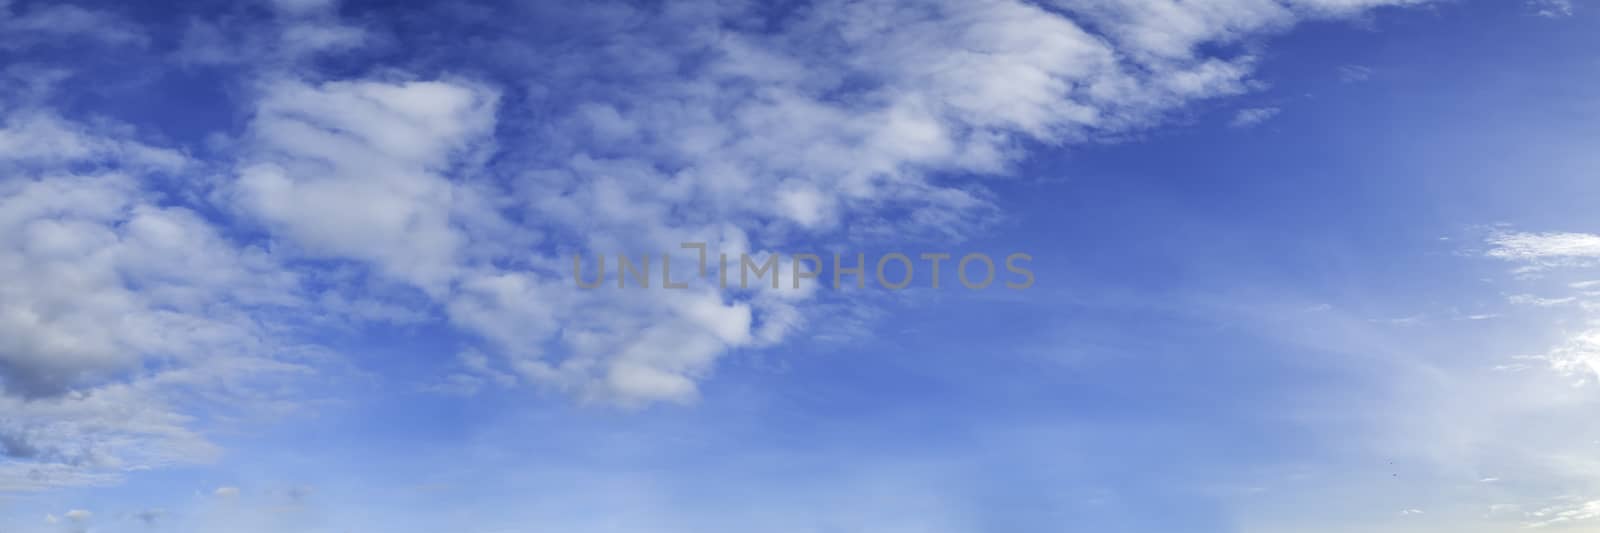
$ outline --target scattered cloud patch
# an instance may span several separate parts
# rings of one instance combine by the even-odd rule
[[[1529,10],[1536,15],[1547,18],[1563,18],[1572,16],[1574,9],[1574,3],[1570,0],[1528,0],[1526,4]]]
[[[1345,65],[1338,68],[1338,76],[1341,82],[1348,83],[1358,83],[1370,80],[1374,72],[1373,68],[1359,65]]]
[[[1249,108],[1238,111],[1234,116],[1230,122],[1230,126],[1236,128],[1248,128],[1253,127],[1269,120],[1280,113],[1280,109],[1276,107],[1263,107],[1261,108]]]

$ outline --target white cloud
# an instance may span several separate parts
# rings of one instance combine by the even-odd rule
[[[1239,110],[1230,122],[1230,127],[1241,128],[1247,128],[1255,126],[1269,120],[1280,112],[1280,109],[1275,107],[1265,107],[1261,108],[1250,108]]]
[[[1562,18],[1571,16],[1573,14],[1574,6],[1571,0],[1527,0],[1526,4],[1533,13],[1539,16],[1549,18]]]
[[[1515,294],[1507,297],[1508,303],[1544,308],[1562,308],[1573,309],[1580,313],[1577,318],[1582,327],[1562,333],[1563,341],[1541,354],[1522,356],[1523,360],[1542,361],[1551,369],[1565,376],[1576,378],[1581,385],[1600,379],[1600,326],[1599,304],[1593,300],[1593,281],[1577,281],[1563,284],[1577,293],[1565,296],[1546,297],[1529,294]],[[1489,235],[1486,240],[1490,247],[1484,254],[1488,257],[1527,264],[1529,269],[1546,270],[1558,269],[1585,269],[1600,265],[1600,235],[1566,232],[1533,233],[1504,231]]]
[[[25,12],[17,12],[7,0],[0,3],[0,49],[11,49],[42,45],[62,45],[61,37],[67,36],[82,38],[72,41],[76,44],[86,40],[112,46],[146,46],[150,40],[139,27],[117,15],[104,11],[88,9],[65,3],[31,3]]]
[[[1373,69],[1369,67],[1358,65],[1345,65],[1338,68],[1338,74],[1341,81],[1347,83],[1356,83],[1368,81],[1374,73]]]
[[[1552,369],[1565,375],[1579,378],[1586,383],[1600,378],[1600,329],[1592,329],[1573,334],[1562,343],[1544,354],[1526,358],[1545,361]]]
[[[7,115],[0,136],[0,216],[0,413],[0,491],[111,483],[126,471],[210,460],[218,450],[192,429],[180,406],[188,400],[235,401],[248,391],[247,382],[306,370],[286,360],[297,351],[290,340],[280,340],[271,311],[299,306],[298,280],[263,249],[237,246],[195,211],[163,202],[163,194],[146,190],[146,183],[196,165],[177,152],[145,145],[37,110],[19,110]]]
[[[9,397],[0,397],[0,403],[9,415],[0,427],[0,491],[31,490],[61,486],[100,485],[115,482],[122,472],[166,466],[207,461],[217,456],[217,448],[187,427],[190,418],[177,412],[149,385],[107,385],[88,392],[64,397],[24,401]]]
[[[453,160],[494,127],[495,92],[469,86],[438,82],[381,83],[373,82],[336,82],[316,86],[286,81],[267,86],[251,126],[253,154],[241,171],[234,193],[238,205],[314,255],[370,261],[385,273],[435,293],[442,292],[456,274],[454,260],[465,242],[451,216],[457,197],[465,193],[439,173],[450,170]]]
[[[81,126],[73,124],[49,112],[35,109],[17,109],[6,114],[0,133],[0,164],[40,166],[62,165],[77,162],[100,162],[113,161],[132,170],[173,172],[191,164],[187,156],[172,149],[154,147],[137,142],[98,135]]]
[[[174,59],[185,65],[250,65],[256,68],[288,70],[299,70],[304,60],[323,54],[331,54],[360,48],[374,39],[372,31],[361,25],[339,19],[336,0],[273,0],[274,16],[265,20],[254,13],[239,12],[210,19],[191,19],[183,32],[179,48],[173,54]]]
[[[1568,526],[1578,522],[1585,522],[1600,518],[1600,500],[1562,502],[1526,513],[1528,521],[1523,525],[1527,528],[1542,528],[1560,526]]]
[[[181,207],[157,207],[154,195],[141,190],[139,169],[153,160],[165,168],[178,168],[184,160],[168,151],[88,135],[62,127],[58,119],[45,119],[47,135],[29,137],[65,147],[43,157],[27,148],[2,152],[0,164],[13,160],[32,167],[36,162],[57,165],[118,161],[110,169],[79,175],[41,172],[34,177],[25,168],[7,168],[14,178],[0,184],[0,296],[0,365],[8,369],[3,387],[12,394],[53,395],[103,375],[137,366],[143,356],[183,362],[226,347],[257,344],[251,317],[228,313],[219,304],[265,305],[280,300],[294,281],[261,250],[235,247],[198,215]],[[0,131],[0,145],[13,134],[39,133],[41,121],[31,120]]]
[[[1572,296],[1559,298],[1543,298],[1527,294],[1518,294],[1507,297],[1510,303],[1521,305],[1530,305],[1540,307],[1552,307],[1577,302],[1577,297]]]
[[[1537,233],[1510,232],[1492,235],[1487,242],[1493,247],[1487,252],[1488,256],[1501,259],[1533,263],[1568,262],[1575,260],[1590,260],[1600,257],[1600,235],[1581,233]]]
[[[215,496],[223,498],[232,498],[237,497],[240,493],[240,488],[229,486],[224,486],[216,489],[212,492]]]

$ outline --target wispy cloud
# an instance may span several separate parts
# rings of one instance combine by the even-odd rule
[[[25,9],[16,7],[9,1],[0,2],[0,49],[13,49],[40,46],[54,46],[89,43],[112,46],[148,46],[149,38],[139,26],[112,12],[90,9],[64,3],[28,3]]]
[[[1505,232],[1492,235],[1487,240],[1490,247],[1485,253],[1490,257],[1523,263],[1534,269],[1565,266],[1578,266],[1592,264],[1600,257],[1600,235],[1584,233],[1562,233],[1558,232],[1544,233]]]
[[[1364,82],[1370,80],[1375,71],[1372,68],[1359,65],[1345,65],[1338,68],[1338,75],[1341,81],[1345,83],[1355,83]]]
[[[1266,122],[1280,113],[1280,109],[1276,107],[1264,107],[1260,108],[1249,108],[1238,111],[1230,122],[1230,126],[1237,128],[1249,128],[1260,124]]]
[[[1549,18],[1563,18],[1571,16],[1574,10],[1574,3],[1570,0],[1528,0],[1526,4],[1531,12],[1539,16]]]

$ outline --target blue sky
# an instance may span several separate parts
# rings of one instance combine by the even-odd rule
[[[1600,252],[1597,15],[1586,1],[1350,0],[908,1],[419,4],[317,0],[139,4],[0,2],[0,532],[735,532],[1429,532],[1590,531],[1600,519],[1600,391]],[[573,256],[674,253],[674,273],[694,269],[685,241],[733,254],[862,253],[1028,253],[1036,282],[1025,290],[964,290],[947,268],[938,289],[920,261],[910,289],[580,289],[569,275]]]

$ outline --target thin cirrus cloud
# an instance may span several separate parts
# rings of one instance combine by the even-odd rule
[[[580,291],[562,275],[574,250],[659,250],[683,242],[705,242],[727,251],[769,252],[827,236],[868,239],[903,233],[956,240],[981,230],[998,208],[974,176],[1003,175],[1032,147],[1111,139],[1158,125],[1193,102],[1248,92],[1256,58],[1238,44],[1309,20],[1347,17],[1413,1],[1243,0],[1220,3],[987,0],[982,2],[819,2],[767,28],[749,6],[681,1],[654,8],[615,4],[563,8],[562,16],[595,21],[606,45],[458,72],[406,61],[321,73],[318,59],[364,59],[411,36],[362,17],[342,18],[330,2],[280,2],[270,22],[225,15],[187,15],[184,37],[163,52],[176,68],[219,68],[245,121],[204,148],[143,136],[140,130],[62,114],[41,97],[1,107],[0,162],[7,175],[0,192],[0,365],[7,417],[0,425],[0,489],[108,483],[124,472],[212,458],[218,450],[196,430],[195,402],[226,398],[243,405],[327,371],[325,350],[298,338],[322,325],[313,315],[349,310],[335,320],[433,320],[462,334],[464,378],[552,387],[589,402],[624,405],[695,401],[699,384],[731,350],[772,346],[805,328],[815,295],[694,288],[680,293]],[[88,9],[0,6],[0,33],[32,36],[48,26],[82,39],[153,47],[121,18]],[[504,24],[480,39],[520,50],[543,46]],[[208,47],[226,34],[249,46]],[[421,308],[420,314],[360,311]],[[42,26],[49,16],[75,23]],[[351,302],[332,311],[317,302]]]

